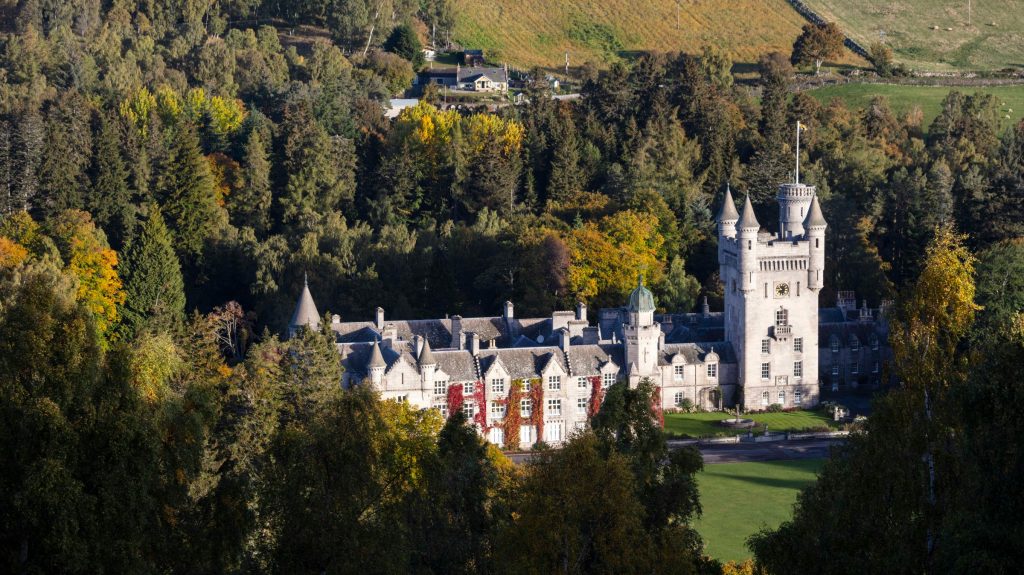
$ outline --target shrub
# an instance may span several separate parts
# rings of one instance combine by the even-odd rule
[[[766,411],[770,413],[778,413],[783,411],[783,406],[780,404],[774,403],[776,404],[772,404],[768,407]]]
[[[693,413],[695,409],[693,408],[695,407],[693,401],[688,398],[684,398],[678,403],[677,407],[684,413]]]

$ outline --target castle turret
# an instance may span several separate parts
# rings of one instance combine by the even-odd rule
[[[631,383],[637,383],[641,377],[653,375],[657,368],[657,360],[661,334],[661,328],[654,320],[655,307],[653,294],[644,286],[642,276],[637,286],[630,295],[628,305],[628,322],[623,327],[623,332],[626,342],[626,363]]]
[[[731,192],[729,185],[727,186],[720,211],[718,217],[718,231],[719,237],[735,238],[736,234],[736,223],[739,218]]]
[[[371,351],[370,357],[367,364],[367,371],[373,384],[378,386],[382,384],[384,375],[387,365],[383,358],[378,342],[374,341]]]
[[[808,279],[807,288],[815,292],[823,286],[823,275],[825,263],[825,232],[827,224],[821,211],[820,205],[816,196],[813,196],[808,209],[808,213],[803,225],[806,230],[805,236],[809,244]]]
[[[748,193],[741,216],[736,226],[737,249],[739,257],[740,276],[739,289],[744,292],[752,291],[755,287],[756,282],[755,273],[758,267],[757,255],[758,249],[758,232],[761,226],[757,220]]]
[[[311,330],[318,330],[320,323],[320,317],[310,292],[308,284],[308,278],[304,278],[304,284],[303,289],[294,311],[290,322],[288,331],[289,337],[294,336],[300,328],[304,326]]]
[[[429,384],[433,382],[435,372],[437,364],[433,354],[428,340],[423,337],[423,345],[418,358],[418,362],[424,381]]]
[[[779,186],[777,197],[779,212],[779,239],[794,240],[803,236],[805,232],[803,223],[806,218],[811,201],[815,194],[815,187],[799,183],[786,183]]]

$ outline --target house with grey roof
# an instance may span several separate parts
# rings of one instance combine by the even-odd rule
[[[457,90],[480,92],[507,92],[509,85],[509,75],[507,66],[495,67],[476,66],[468,67],[458,65],[454,68],[433,68],[421,71],[416,77],[415,84],[421,86],[429,84],[434,84]]]

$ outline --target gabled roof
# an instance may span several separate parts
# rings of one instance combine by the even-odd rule
[[[739,215],[737,212],[729,184],[727,184],[722,206],[719,213],[718,218],[718,222],[728,221],[732,221],[734,222],[739,219]]]
[[[307,326],[312,330],[318,330],[320,323],[320,317],[310,292],[308,285],[308,281],[304,280],[304,285],[289,325],[292,329],[302,326]]]
[[[481,350],[479,357],[481,373],[486,373],[495,362],[500,361],[502,366],[512,379],[523,379],[540,377],[543,369],[550,361],[558,362],[565,372],[567,368],[562,361],[563,353],[561,349],[556,347],[535,347],[533,348],[504,348]]]
[[[757,219],[751,204],[749,194],[748,194],[745,201],[741,217],[737,224],[737,228],[752,228],[759,229],[760,225]]]

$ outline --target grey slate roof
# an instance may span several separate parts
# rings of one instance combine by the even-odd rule
[[[479,357],[481,374],[485,373],[490,369],[491,365],[500,359],[501,364],[513,379],[517,379],[539,377],[543,369],[549,362],[554,361],[561,367],[563,371],[567,371],[562,350],[557,347],[534,347],[532,348],[510,348],[481,350]]]
[[[379,345],[375,340],[373,343],[367,363],[367,368],[382,367],[386,367],[387,365],[384,360]]]
[[[814,226],[827,226],[827,223],[824,218],[816,194],[812,198],[812,200],[808,212],[804,222],[804,227],[807,228]]]
[[[711,342],[696,342],[676,344],[666,344],[662,347],[659,365],[667,365],[672,363],[673,357],[677,354],[681,354],[687,364],[695,364],[705,362],[707,355],[713,351],[718,356],[721,363],[736,363],[735,353],[730,343],[723,341],[715,341]]]
[[[303,289],[298,301],[289,325],[290,327],[295,328],[302,326],[309,326],[310,329],[315,330],[319,328],[320,318],[308,286],[308,281],[304,281]]]
[[[728,185],[723,199],[723,203],[718,216],[718,222],[727,221],[735,221],[739,219],[739,215],[736,209],[730,187]]]
[[[598,375],[602,367],[609,361],[614,362],[620,370],[625,369],[622,345],[612,344],[590,344],[588,345],[570,346],[568,353],[567,352],[572,376],[591,376]]]
[[[458,82],[465,82],[472,81],[482,76],[486,76],[491,79],[498,82],[508,82],[504,67],[462,67],[458,69]]]
[[[449,351],[439,351],[435,353],[438,369],[449,375],[451,381],[474,381],[478,379],[478,375],[476,371],[476,363],[473,357],[468,351],[460,350],[453,350]]]
[[[745,201],[741,217],[737,224],[737,228],[752,228],[759,229],[760,225],[757,219],[751,204],[750,199],[748,194]]]

